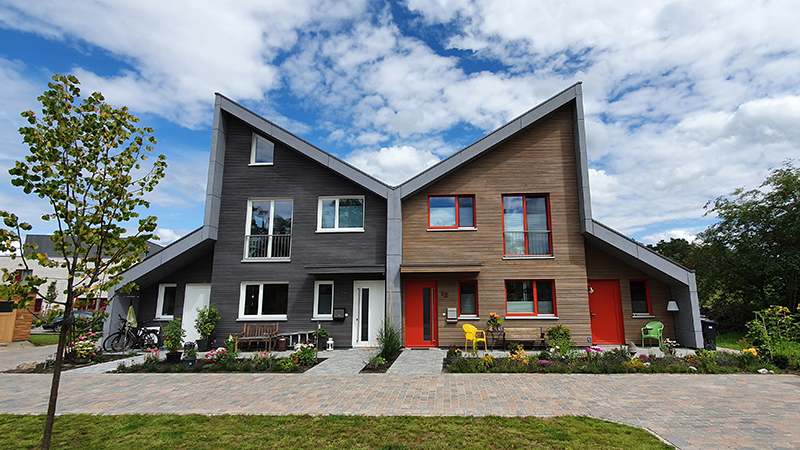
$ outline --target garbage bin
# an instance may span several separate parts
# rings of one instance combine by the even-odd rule
[[[704,344],[704,349],[713,351],[716,350],[716,335],[718,323],[712,320],[705,319],[701,320],[701,324]]]
[[[286,351],[287,349],[287,340],[285,337],[281,337],[277,339],[275,350],[278,351]]]

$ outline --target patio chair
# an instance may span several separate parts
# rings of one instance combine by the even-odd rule
[[[641,329],[642,333],[642,346],[645,347],[645,339],[656,339],[660,343],[664,326],[662,322],[654,321],[649,323]]]
[[[480,342],[484,342],[485,350],[488,354],[488,348],[487,344],[485,331],[479,330],[472,325],[468,324],[464,324],[462,328],[465,334],[465,353],[467,350],[469,341],[472,341],[472,353],[475,354],[477,353],[476,343]]]

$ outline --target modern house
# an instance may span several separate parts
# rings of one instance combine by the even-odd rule
[[[592,219],[580,83],[576,84],[399,186],[389,186],[300,139],[228,99],[217,94],[204,226],[126,272],[126,281],[136,281],[141,290],[131,296],[115,295],[112,319],[133,304],[140,320],[161,321],[181,316],[191,340],[195,308],[213,302],[223,318],[217,330],[224,335],[242,330],[244,322],[279,322],[281,334],[312,330],[320,323],[333,334],[338,347],[374,345],[377,326],[385,316],[402,326],[406,347],[436,347],[463,343],[462,324],[471,323],[482,329],[491,311],[504,317],[507,330],[538,332],[559,323],[571,328],[574,342],[614,344],[640,340],[640,329],[651,320],[665,323],[665,335],[688,347],[702,347],[698,300],[693,272],[653,252]],[[672,301],[678,311],[666,311]]]

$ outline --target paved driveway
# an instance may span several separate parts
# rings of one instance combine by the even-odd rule
[[[135,413],[258,414],[311,414],[456,416],[471,415],[533,416],[586,415],[646,428],[674,445],[684,449],[729,448],[800,448],[800,378],[790,375],[627,375],[427,374],[392,375],[388,374],[96,374],[65,373],[62,380],[57,413],[131,414]],[[0,374],[0,411],[18,414],[43,414],[46,410],[50,375]]]

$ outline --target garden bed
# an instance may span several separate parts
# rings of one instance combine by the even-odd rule
[[[37,363],[33,366],[21,365],[16,368],[4,371],[3,373],[50,374],[54,373],[54,360],[46,360],[45,362]],[[130,356],[124,355],[102,355],[89,362],[80,364],[64,361],[62,364],[62,371],[66,371],[98,364],[127,358]]]
[[[544,352],[537,355],[527,355],[524,351],[512,352],[511,356],[504,358],[496,358],[489,355],[482,357],[456,357],[449,362],[445,361],[443,372],[450,373],[585,373],[600,374],[623,373],[700,373],[707,374],[758,373],[761,369],[775,373],[782,372],[775,366],[761,360],[754,354],[746,352],[739,354],[711,351],[697,350],[695,355],[655,357],[641,354],[632,358],[630,354],[623,348],[605,351],[595,348],[586,348],[585,351],[574,350],[557,355]]]
[[[386,363],[375,364],[371,362],[365,365],[359,373],[386,373],[400,355],[400,353],[396,353],[394,357],[390,358]]]
[[[244,373],[253,372],[298,373],[305,372],[326,359],[321,357],[312,363],[297,364],[287,358],[277,359],[266,359],[260,360],[245,358],[240,358],[230,361],[219,361],[215,362],[199,359],[191,367],[182,363],[178,364],[169,364],[162,360],[157,363],[149,362],[127,366],[120,364],[113,373],[181,373],[240,372]],[[291,364],[279,362],[284,360],[291,361]]]

